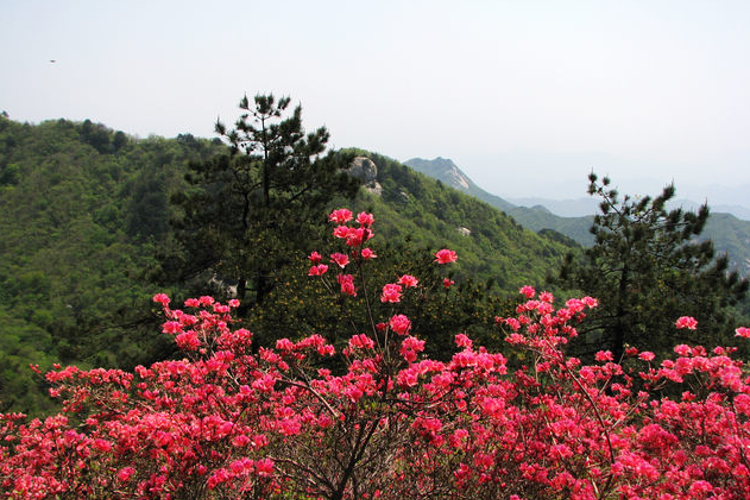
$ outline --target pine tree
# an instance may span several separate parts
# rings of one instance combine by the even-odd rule
[[[660,196],[633,198],[627,195],[620,199],[617,190],[610,188],[610,180],[605,176],[599,185],[597,174],[591,173],[588,193],[601,198],[600,213],[594,217],[591,233],[596,237],[594,246],[585,250],[578,259],[569,254],[560,270],[559,283],[580,290],[599,299],[600,306],[587,323],[587,328],[603,334],[604,346],[596,346],[610,349],[617,361],[623,354],[626,345],[664,353],[678,342],[712,344],[725,342],[732,331],[728,323],[731,315],[730,308],[746,296],[749,283],[735,272],[728,272],[728,260],[726,255],[716,257],[712,241],[698,239],[709,216],[709,207],[704,203],[696,213],[680,209],[666,210],[666,204],[676,194],[674,185],[666,186]],[[674,324],[677,318],[684,315],[696,317],[700,325],[700,339],[680,338]]]
[[[345,172],[351,160],[350,156],[334,151],[326,151],[329,134],[324,126],[306,135],[302,125],[301,105],[288,114],[289,98],[275,99],[273,95],[257,95],[252,102],[245,96],[240,103],[242,114],[231,131],[218,120],[215,129],[229,144],[229,153],[205,162],[192,164],[186,178],[191,188],[172,197],[172,201],[182,214],[173,222],[183,253],[179,266],[182,278],[205,284],[209,279],[236,285],[236,297],[254,304],[261,303],[271,290],[275,273],[289,261],[295,252],[302,252],[311,245],[306,241],[314,231],[311,222],[320,222],[325,215],[327,206],[336,195],[351,199],[356,193],[360,184]]]

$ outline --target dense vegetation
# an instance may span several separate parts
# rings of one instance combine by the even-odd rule
[[[600,351],[591,365],[566,355],[562,347],[577,335],[576,328],[598,304],[595,298],[570,299],[556,309],[552,294],[524,286],[516,314],[502,319],[503,353],[488,351],[464,334],[454,335],[455,353],[444,361],[425,356],[425,342],[400,306],[407,297],[423,293],[422,276],[405,275],[386,283],[368,278],[368,267],[384,254],[379,244],[372,241],[373,214],[337,209],[330,214],[337,252],[329,267],[320,252],[311,253],[309,279],[323,284],[322,296],[347,301],[346,311],[365,310],[370,322],[352,327],[348,341],[338,350],[321,333],[297,340],[279,339],[275,346],[255,352],[253,334],[235,324],[236,299],[222,304],[207,296],[175,304],[164,293],[153,296],[164,312],[163,334],[172,337],[184,356],[130,371],[62,367],[46,374],[55,395],[64,399],[62,412],[40,421],[0,412],[0,493],[12,499],[198,499],[341,500],[380,499],[593,500],[620,499],[744,500],[750,487],[750,467],[745,457],[750,441],[750,377],[730,350],[677,345],[675,358],[656,365],[653,352],[627,349],[627,366],[613,361],[612,351]],[[453,266],[458,255],[443,248],[428,257],[434,267]],[[697,328],[694,317],[678,317],[673,328]],[[516,370],[504,354],[527,360],[524,367]],[[735,334],[747,341],[750,328],[739,327]],[[371,307],[378,302],[388,307],[382,316]]]
[[[648,349],[662,355],[671,353],[673,346],[681,340],[670,335],[673,318],[682,315],[694,317],[704,325],[702,335],[721,345],[728,345],[736,319],[733,307],[745,299],[750,284],[735,271],[729,272],[727,255],[716,256],[711,239],[696,243],[709,218],[709,209],[705,203],[696,213],[677,208],[668,211],[666,206],[675,194],[674,185],[669,185],[656,197],[645,196],[634,199],[627,195],[621,197],[606,176],[600,181],[592,171],[589,178],[589,192],[601,201],[601,212],[595,216],[591,230],[596,243],[579,255],[568,255],[558,278],[568,288],[577,289],[598,298],[600,305],[582,330],[597,333],[597,341],[590,349],[595,352],[605,347],[611,350],[615,359],[622,359],[627,345]]]
[[[0,399],[3,408],[39,413],[51,407],[42,381],[27,367],[31,362],[45,369],[55,362],[126,368],[168,356],[174,349],[153,334],[156,319],[147,300],[155,291],[169,291],[183,297],[188,293],[184,282],[165,272],[164,259],[180,251],[169,221],[180,215],[170,196],[190,189],[185,179],[190,162],[205,164],[229,151],[218,139],[209,141],[186,134],[173,139],[153,137],[141,140],[88,121],[81,123],[59,120],[36,125],[20,124],[0,116],[0,319]],[[407,241],[414,249],[452,247],[462,254],[454,275],[457,285],[467,288],[466,312],[452,322],[439,322],[443,331],[487,323],[491,307],[478,300],[491,285],[490,301],[525,283],[542,283],[549,269],[559,266],[568,246],[525,230],[496,210],[414,172],[386,157],[357,150],[349,153],[370,156],[378,166],[378,182],[384,187],[381,196],[362,189],[355,205],[379,211],[382,231],[392,242]],[[271,309],[255,312],[259,339],[289,335],[278,322],[267,321],[282,316]],[[306,254],[300,250],[290,261],[290,270],[281,272],[279,279],[285,279],[301,266]],[[294,318],[284,296],[268,298]],[[203,282],[192,291],[215,294],[217,290]],[[305,315],[302,299],[297,303],[298,318]],[[322,228],[322,213],[312,222]],[[458,231],[462,226],[470,230],[470,236]]]
[[[21,124],[0,117],[0,298],[0,388],[3,407],[39,411],[48,403],[27,365],[32,362],[48,368],[51,362],[76,362],[88,366],[133,366],[153,358],[158,347],[150,334],[154,325],[146,298],[155,289],[139,278],[153,265],[157,247],[169,234],[167,193],[180,183],[185,160],[207,158],[216,153],[217,145],[185,135],[173,140],[154,138],[139,140],[90,122],[76,123],[62,120],[35,125]]]

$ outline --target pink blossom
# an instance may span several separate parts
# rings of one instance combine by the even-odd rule
[[[399,278],[398,283],[402,285],[406,288],[415,287],[417,286],[419,282],[418,281],[416,277],[410,275],[404,274]]]
[[[402,290],[401,286],[397,284],[386,284],[383,288],[381,298],[381,302],[386,303],[396,303],[400,302]]]
[[[344,225],[340,225],[335,228],[334,227],[333,235],[338,238],[345,239],[347,239],[347,237],[350,231],[350,228]]]
[[[417,358],[418,353],[423,351],[425,342],[416,338],[412,336],[407,336],[403,341],[400,349],[400,353],[407,362],[413,363]]]
[[[355,335],[349,339],[349,347],[351,348],[368,349],[372,349],[375,345],[373,340],[364,334]]]
[[[344,269],[349,262],[349,258],[348,255],[340,253],[335,253],[331,255],[331,261],[337,264],[340,268]]]
[[[654,360],[655,356],[653,352],[648,351],[644,351],[639,354],[639,359],[650,362]]]
[[[681,356],[689,356],[692,352],[692,350],[688,345],[684,344],[680,344],[674,347],[674,352]],[[670,361],[671,363],[671,360],[667,360]]]
[[[187,298],[185,302],[185,307],[195,308],[200,307],[200,303],[198,299],[196,298]]]
[[[322,259],[322,258],[321,254],[316,251],[313,251],[308,257],[308,258],[312,263],[316,265],[320,263]]]
[[[457,256],[456,252],[448,249],[440,249],[435,255],[436,259],[434,260],[439,264],[446,264],[454,262],[457,260]]]
[[[174,338],[177,344],[181,349],[191,351],[197,350],[201,343],[198,338],[197,334],[193,329],[187,332],[181,333]]]
[[[240,305],[240,301],[237,299],[230,299],[228,302],[228,306],[235,309],[239,307]]]
[[[608,351],[598,351],[595,355],[595,360],[598,362],[602,362],[613,361],[613,355],[611,351],[607,350]]]
[[[389,323],[392,330],[400,335],[404,335],[408,332],[411,327],[411,323],[407,316],[400,314],[395,315],[391,318]]]
[[[174,335],[178,333],[182,332],[182,324],[178,321],[170,321],[163,324],[163,333]]]
[[[363,248],[360,253],[363,259],[369,260],[370,259],[377,258],[377,255],[369,248]]]
[[[162,304],[162,306],[166,307],[170,303],[170,299],[166,294],[162,293],[157,293],[159,294],[154,295],[152,299],[153,301],[154,302]]]
[[[750,328],[744,327],[740,327],[735,330],[736,334],[735,336],[743,337],[746,338],[750,338]]]
[[[471,349],[473,344],[472,340],[465,334],[462,333],[455,336],[455,342],[458,347],[466,349]]]
[[[444,278],[443,280],[443,284],[444,288],[448,289],[449,288],[456,283],[454,281],[447,278]]]
[[[527,299],[531,299],[535,296],[536,292],[534,288],[528,285],[527,285],[525,286],[524,286],[519,289],[519,293],[525,296]]]
[[[693,330],[697,329],[697,321],[693,317],[687,316],[682,316],[677,320],[675,324],[678,329],[683,329],[685,328]]]
[[[255,461],[255,468],[256,474],[262,477],[266,476],[270,476],[273,472],[274,468],[274,461],[268,458],[264,458],[259,460]]]
[[[372,214],[364,212],[360,212],[357,217],[357,221],[360,226],[366,227],[370,227],[374,222],[374,218]]]
[[[539,296],[539,300],[545,303],[551,304],[554,300],[554,298],[553,294],[547,291],[542,291]]]
[[[324,264],[320,264],[316,266],[313,266],[309,269],[308,276],[321,276],[327,272],[328,268],[328,266]]]
[[[345,274],[341,274],[337,276],[337,280],[341,287],[341,292],[348,295],[355,297],[357,294],[356,289],[354,285],[354,280],[352,275]]]
[[[135,472],[135,469],[132,467],[126,467],[124,468],[119,470],[117,474],[118,479],[123,482],[127,482],[130,478]]]
[[[358,228],[350,228],[347,232],[345,237],[347,245],[351,247],[356,247],[361,246],[364,242],[368,241],[372,237],[374,233],[368,228],[364,227]]]
[[[586,306],[590,308],[594,308],[598,306],[599,303],[597,299],[587,296],[581,299],[581,300]]]
[[[344,224],[347,222],[352,220],[353,215],[351,211],[347,209],[343,208],[339,209],[333,211],[329,216],[329,221],[334,222],[340,224]]]

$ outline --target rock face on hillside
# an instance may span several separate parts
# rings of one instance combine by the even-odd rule
[[[352,162],[349,171],[350,175],[360,180],[365,188],[371,192],[378,195],[382,194],[382,188],[377,181],[377,175],[378,173],[376,164],[373,161],[366,157],[356,157]]]

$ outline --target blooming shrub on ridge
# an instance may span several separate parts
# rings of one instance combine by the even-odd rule
[[[571,299],[556,309],[552,295],[523,286],[516,316],[495,319],[506,334],[507,349],[523,350],[527,365],[510,372],[503,354],[489,351],[457,331],[455,356],[444,362],[423,357],[424,343],[398,308],[401,297],[423,287],[417,276],[401,275],[378,287],[368,283],[362,270],[376,254],[365,245],[372,237],[373,215],[338,209],[329,216],[343,249],[331,255],[329,267],[318,252],[311,253],[310,279],[321,279],[329,293],[343,296],[351,306],[371,309],[375,301],[392,310],[386,317],[373,317],[365,331],[354,331],[346,347],[339,353],[319,334],[297,341],[279,340],[274,348],[252,353],[252,332],[235,326],[236,300],[224,305],[207,296],[189,300],[178,310],[163,293],[154,297],[166,317],[162,333],[173,337],[185,357],[127,371],[59,367],[46,375],[52,395],[63,399],[62,413],[28,423],[22,415],[0,415],[0,493],[6,498],[105,498],[109,499],[258,498],[392,499],[403,498],[536,500],[541,499],[745,499],[750,489],[750,381],[741,361],[733,359],[731,349],[681,345],[675,348],[676,357],[654,365],[654,354],[628,349],[629,369],[602,351],[591,366],[565,355],[562,349],[590,309],[598,305],[594,298]],[[316,357],[343,356],[347,369],[340,374],[316,367]],[[443,248],[434,255],[437,266],[456,261],[456,253]],[[691,317],[677,320],[677,327],[698,328]],[[738,328],[738,336],[749,337],[748,328]],[[680,398],[663,397],[664,388]]]

